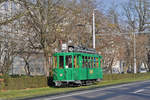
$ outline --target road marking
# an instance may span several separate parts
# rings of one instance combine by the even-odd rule
[[[145,90],[143,89],[139,89],[141,90],[138,90],[132,93],[136,93],[134,94],[141,92]]]
[[[137,95],[148,96],[150,96],[149,94],[139,93],[141,92],[135,94]]]
[[[95,90],[91,90],[85,91],[87,90],[75,93],[65,94],[67,95],[62,95],[55,97],[57,96],[53,96],[49,98],[47,97],[49,99],[46,99],[46,97],[45,100],[46,100],[53,100],[62,98],[67,97],[78,95],[90,93],[94,92],[101,91],[108,89],[118,88],[126,86],[130,86],[140,84],[141,83],[150,82],[150,81],[145,81],[141,82],[135,83],[130,83],[121,85],[113,86],[102,88],[100,88]],[[43,97],[42,99],[43,99],[44,100],[44,99]]]

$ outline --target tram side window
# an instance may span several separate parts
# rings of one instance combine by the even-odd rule
[[[93,68],[96,68],[97,67],[96,62],[96,57],[93,57],[93,61],[92,59],[93,63]]]
[[[94,68],[93,65],[93,57],[90,57],[90,67],[93,68]]]
[[[92,56],[91,59],[91,67],[94,68],[95,68],[94,65],[94,61]]]
[[[85,65],[85,60],[83,55],[82,57],[82,65],[83,69]]]
[[[85,66],[88,67],[88,57],[86,55],[85,60]]]
[[[96,67],[96,58],[94,56],[94,65],[93,65],[95,69]]]
[[[99,63],[100,63],[100,67],[102,67],[102,58]]]
[[[82,65],[83,63],[82,67],[84,68],[88,67],[88,57],[87,56],[83,56],[82,59],[83,60]]]
[[[98,68],[99,67],[98,62],[98,58],[96,58],[96,67]]]
[[[79,56],[77,56],[77,66],[79,69]]]
[[[87,60],[88,60],[88,68],[91,68],[91,58],[89,56]]]
[[[53,68],[57,68],[57,56],[54,56],[53,59]]]
[[[59,67],[60,69],[64,68],[64,56],[59,56]]]
[[[65,58],[66,64],[66,68],[72,68],[72,56],[66,56],[66,60]]]

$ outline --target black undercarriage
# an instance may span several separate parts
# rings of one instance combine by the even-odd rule
[[[64,86],[62,87],[67,86],[88,86],[101,81],[99,80],[101,79],[93,79],[89,80],[83,80],[69,81],[56,81],[54,82],[56,87],[61,87]]]

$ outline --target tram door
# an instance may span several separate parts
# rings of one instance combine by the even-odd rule
[[[61,80],[60,81],[65,79],[65,76],[64,71],[65,73],[64,68],[64,56],[57,56],[57,58],[58,68],[55,69],[56,75],[57,80]]]
[[[73,62],[74,60],[73,65],[74,63],[73,70],[73,79],[76,80],[80,80],[79,67],[79,59],[81,59],[79,55],[75,55],[74,58]]]
[[[67,56],[65,56],[65,72],[66,80],[67,80],[70,81],[68,80],[73,80],[72,72],[73,70],[73,56],[69,55]]]

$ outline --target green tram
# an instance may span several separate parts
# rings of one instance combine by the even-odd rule
[[[88,85],[94,82],[99,81],[103,78],[103,74],[101,66],[102,60],[102,56],[94,52],[90,53],[91,52],[83,52],[89,50],[82,50],[82,52],[78,51],[66,52],[58,52],[53,54],[53,67],[52,71],[53,77],[53,81],[55,84],[55,86],[59,86],[71,84],[72,85]]]

